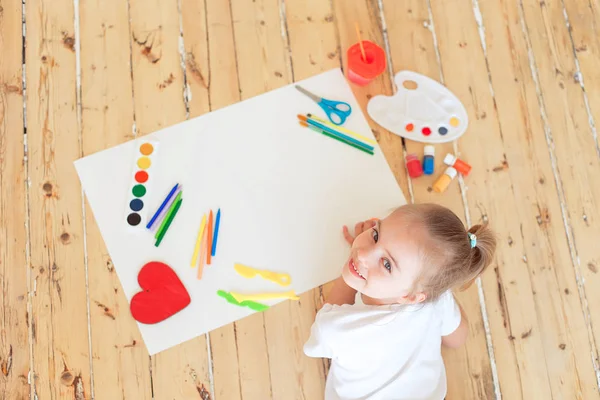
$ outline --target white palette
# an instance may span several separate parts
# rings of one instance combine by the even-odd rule
[[[463,135],[468,126],[468,116],[464,107],[458,98],[444,86],[438,82],[420,74],[410,71],[400,71],[395,76],[397,91],[393,96],[378,95],[373,97],[368,103],[367,110],[371,118],[384,128],[398,135],[411,140],[428,143],[440,143],[452,141]]]
[[[325,118],[318,105],[290,85],[86,157],[75,163],[84,190],[128,300],[139,290],[137,275],[141,267],[149,261],[163,261],[175,270],[191,296],[191,304],[179,313],[156,325],[138,324],[149,354],[154,354],[251,314],[252,310],[231,305],[216,295],[217,290],[245,292],[280,291],[280,287],[260,278],[248,280],[236,274],[233,267],[235,262],[291,274],[293,290],[300,294],[336,278],[348,256],[348,248],[343,239],[341,227],[368,218],[387,215],[392,209],[406,202],[379,148],[373,157],[299,125],[295,115],[310,113]],[[139,144],[148,139],[158,140],[161,147],[153,174],[153,189],[144,200],[153,211],[176,182],[184,186],[184,200],[180,210],[160,247],[155,248],[152,232],[131,233],[123,222],[123,197],[131,187],[130,170]],[[344,126],[372,138],[371,130],[341,71],[335,69],[300,82],[306,89],[352,104],[353,112]],[[189,266],[202,213],[220,207],[222,212],[218,249],[211,266],[205,266],[203,280],[196,279],[197,270]]]

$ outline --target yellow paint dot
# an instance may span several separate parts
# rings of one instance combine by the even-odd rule
[[[146,169],[150,167],[151,163],[151,160],[147,157],[142,157],[138,159],[137,163],[138,167],[142,169]]]
[[[457,127],[459,125],[459,121],[458,118],[454,117],[453,116],[450,120],[450,125],[454,127]]]
[[[148,143],[145,143],[141,145],[140,150],[141,153],[146,156],[152,154],[153,150],[154,150],[152,144]]]

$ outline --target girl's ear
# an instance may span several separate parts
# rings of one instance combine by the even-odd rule
[[[413,304],[420,303],[426,300],[427,299],[427,295],[425,293],[421,292],[420,293],[409,295],[403,296],[402,299],[401,303],[406,304]]]

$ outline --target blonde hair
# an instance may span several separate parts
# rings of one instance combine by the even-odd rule
[[[475,225],[467,230],[458,216],[446,207],[434,204],[419,204],[400,207],[399,211],[406,212],[421,225],[426,241],[420,248],[423,260],[423,268],[413,287],[413,292],[420,291],[427,295],[427,301],[434,300],[447,290],[459,286],[465,291],[474,281],[492,262],[496,247],[496,237],[486,224]],[[476,240],[473,248],[470,234],[475,235]]]

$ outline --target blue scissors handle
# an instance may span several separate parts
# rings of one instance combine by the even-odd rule
[[[345,102],[329,100],[322,98],[318,103],[320,107],[324,110],[327,116],[332,123],[336,125],[342,125],[350,114],[351,114],[352,110],[351,106]]]

